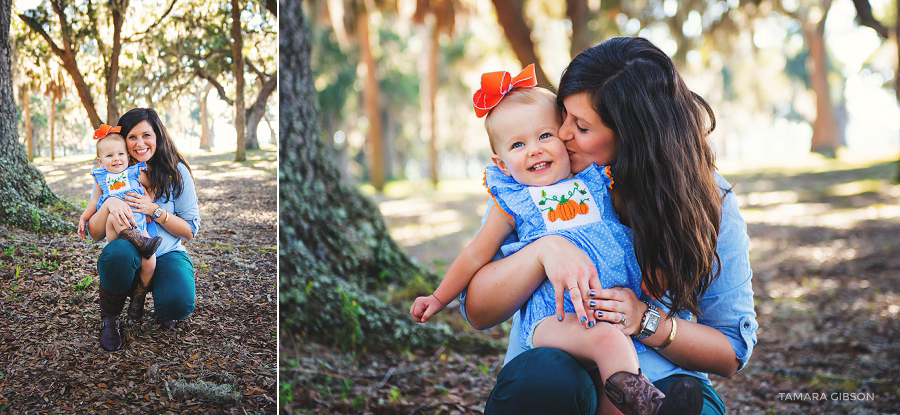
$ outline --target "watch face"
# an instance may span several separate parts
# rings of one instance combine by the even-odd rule
[[[655,333],[656,330],[659,322],[660,317],[658,315],[652,314],[647,324],[647,330],[651,332],[651,333]]]

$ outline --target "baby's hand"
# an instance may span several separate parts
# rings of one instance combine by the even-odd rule
[[[80,218],[79,221],[77,228],[77,235],[78,235],[80,239],[84,239],[85,235],[85,231],[86,221],[84,218]]]
[[[443,309],[444,306],[433,294],[426,297],[419,297],[415,300],[410,309],[410,315],[415,322],[425,323],[434,314]]]

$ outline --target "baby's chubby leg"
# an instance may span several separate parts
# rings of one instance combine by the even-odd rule
[[[550,347],[560,349],[573,357],[587,367],[596,365],[603,380],[618,372],[638,373],[638,359],[631,340],[614,325],[601,321],[591,328],[587,328],[576,320],[575,314],[566,316],[562,322],[552,318],[545,319],[534,329],[534,347]],[[598,407],[598,413],[607,414],[615,414],[619,413],[603,392],[602,388],[598,387],[598,397],[600,401]]]

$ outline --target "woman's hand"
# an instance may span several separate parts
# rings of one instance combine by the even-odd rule
[[[151,216],[157,207],[158,207],[148,195],[131,192],[127,192],[124,197],[124,198],[133,211],[144,214],[146,216]]]
[[[600,321],[606,321],[617,325],[623,333],[629,336],[636,334],[640,329],[641,320],[648,306],[638,299],[632,290],[622,287],[613,287],[610,289],[603,289],[595,290],[588,304],[593,317]]]
[[[589,291],[600,291],[600,285],[595,266],[586,253],[562,237],[554,235],[549,235],[539,239],[536,243],[541,243],[539,261],[543,266],[547,277],[553,286],[555,296],[557,320],[562,321],[564,315],[563,308],[563,293],[568,291],[577,316],[582,324],[586,324],[594,319],[589,317],[585,307],[589,298]]]
[[[109,215],[113,218],[122,226],[126,226],[137,227],[136,222],[130,206],[126,202],[114,197],[110,197],[104,202],[102,206],[107,208]]]

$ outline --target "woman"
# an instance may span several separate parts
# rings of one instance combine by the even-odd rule
[[[142,213],[155,221],[154,232],[163,239],[156,252],[157,264],[149,288],[154,298],[154,310],[166,329],[174,328],[177,320],[185,319],[194,309],[195,287],[193,266],[181,241],[189,241],[196,235],[200,224],[195,187],[191,171],[183,156],[179,153],[156,112],[148,108],[135,108],[120,117],[118,124],[126,140],[126,149],[134,162],[146,162],[149,179],[149,189],[156,199],[134,193],[128,193],[124,200],[109,198],[88,221],[88,231],[94,240],[104,239],[106,219],[110,214],[122,224],[134,223],[133,211]],[[110,242],[102,249],[97,265],[100,282],[101,329],[99,336],[101,347],[109,351],[118,350],[124,345],[117,318],[124,306],[126,297],[133,295],[138,281],[135,275],[140,265],[140,256],[134,246],[126,241],[119,239]]]
[[[716,124],[709,104],[686,87],[668,55],[643,38],[613,38],[582,52],[567,66],[560,83],[557,103],[564,109],[564,122],[558,133],[569,151],[573,173],[593,164],[613,166],[613,203],[621,221],[631,228],[636,255],[641,266],[643,295],[615,286],[592,293],[587,283],[597,272],[584,253],[558,236],[546,236],[508,257],[491,263],[479,270],[464,294],[464,313],[475,328],[493,327],[513,315],[547,277],[558,294],[568,290],[581,314],[611,323],[650,348],[638,356],[642,371],[662,392],[688,375],[702,384],[704,399],[703,413],[724,413],[724,405],[709,383],[707,372],[728,377],[746,364],[756,340],[747,233],[728,183],[715,173],[714,156],[706,137]],[[590,375],[571,358],[555,349],[533,349],[523,353],[514,317],[506,363],[487,402],[486,413],[595,413],[597,396]]]

